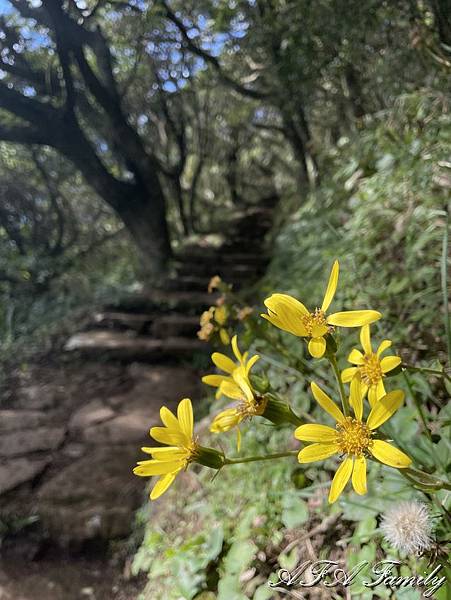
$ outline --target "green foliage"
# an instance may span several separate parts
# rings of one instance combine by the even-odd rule
[[[334,257],[340,259],[341,273],[335,306],[367,306],[381,311],[384,317],[383,326],[375,324],[380,335],[396,338],[397,348],[409,347],[416,357],[427,355],[430,347],[446,349],[440,275],[441,246],[446,220],[447,188],[440,185],[440,175],[444,173],[442,165],[451,141],[451,123],[444,96],[424,91],[400,98],[392,112],[378,115],[367,129],[354,141],[342,139],[339,148],[329,154],[331,175],[323,183],[295,213],[278,236],[277,249],[265,289],[286,291],[314,305],[320,301],[322,290],[317,287],[321,280],[323,286]]]

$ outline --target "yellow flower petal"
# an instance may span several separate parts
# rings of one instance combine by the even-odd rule
[[[268,310],[268,315],[262,314],[261,316],[276,326],[283,330],[298,336],[306,336],[307,332],[305,326],[302,321],[302,317],[309,313],[305,306],[294,298],[288,295],[282,294],[273,294],[264,301],[264,303]]]
[[[357,349],[353,349],[349,355],[347,359],[350,363],[357,365],[362,365],[364,362],[364,357],[362,353],[358,350]]]
[[[234,381],[236,382],[243,393],[247,401],[251,404],[254,400],[254,395],[248,378],[244,370],[239,368],[234,371],[233,376]]]
[[[337,444],[333,444],[313,443],[306,447],[301,450],[298,454],[298,459],[299,463],[306,463],[318,461],[326,459],[335,454],[339,452],[339,448]]]
[[[329,278],[328,285],[325,294],[323,302],[321,308],[322,311],[326,312],[330,305],[332,301],[335,294],[338,282],[339,272],[339,263],[337,259],[333,265]]]
[[[187,437],[187,438],[192,439],[193,435],[194,425],[193,410],[191,401],[189,398],[185,398],[179,403],[177,411],[177,416],[182,430]]]
[[[238,346],[238,344],[237,335],[234,335],[231,343],[234,354],[238,361],[241,362],[243,358]]]
[[[186,451],[176,446],[167,446],[165,447],[142,447],[141,449],[144,453],[151,454],[154,459],[162,461],[179,460],[187,455]]]
[[[383,340],[379,346],[377,350],[377,357],[380,357],[381,354],[390,347],[391,347],[392,343],[390,340]]]
[[[381,462],[395,468],[408,468],[412,462],[410,458],[404,453],[390,444],[382,440],[374,440],[372,445],[369,449],[372,455]]]
[[[220,325],[224,325],[227,319],[228,313],[228,309],[224,306],[220,306],[215,308],[214,313],[214,318],[216,322]]]
[[[160,417],[163,424],[168,428],[176,430],[180,430],[180,425],[176,417],[172,412],[172,411],[165,406],[160,407]]]
[[[242,439],[241,432],[238,426],[237,427],[237,452],[240,452]]]
[[[352,379],[357,373],[358,371],[356,367],[351,367],[343,370],[341,374],[341,379],[343,383],[349,383]]]
[[[225,329],[221,328],[219,331],[220,339],[223,345],[228,345],[230,342],[230,338],[228,333]]]
[[[174,472],[181,469],[184,465],[184,461],[169,461],[150,460],[146,461],[141,461],[133,470],[133,474],[140,476],[148,476],[161,475]]]
[[[341,410],[331,398],[314,382],[312,382],[311,385],[312,394],[319,405],[339,423],[343,422],[345,418]]]
[[[154,438],[158,442],[169,445],[174,446],[182,446],[189,442],[187,436],[179,429],[177,430],[164,427],[152,427],[150,430],[150,436]]]
[[[357,494],[362,495],[367,493],[366,463],[365,456],[361,456],[356,458],[354,464],[352,476],[352,484],[354,489]]]
[[[226,376],[220,375],[210,374],[212,375],[207,375],[202,377],[202,382],[207,385],[214,387],[218,387],[220,386],[222,382],[227,380]]]
[[[219,390],[223,396],[236,400],[241,400],[245,397],[242,391],[235,381],[225,381],[220,385]]]
[[[311,336],[313,338],[318,338],[322,337],[327,334],[328,330],[328,326],[326,325],[319,324],[313,323],[312,327]]]
[[[234,427],[239,425],[243,418],[242,414],[238,412],[237,408],[230,408],[232,409],[227,409],[218,414],[214,419],[210,427],[210,431],[214,433],[224,432],[229,430]]]
[[[329,495],[329,503],[334,503],[338,498],[342,492],[350,478],[352,473],[353,467],[353,459],[347,456],[344,461],[340,465],[337,470],[333,479]]]
[[[326,348],[326,340],[322,337],[318,337],[316,338],[310,338],[308,345],[308,349],[311,356],[315,358],[320,358],[324,355]]]
[[[350,404],[353,409],[354,413],[356,419],[360,421],[363,415],[363,399],[361,382],[359,376],[352,379],[350,386],[350,393],[349,400]]]
[[[394,369],[400,364],[401,364],[401,358],[396,356],[386,356],[388,357],[384,357],[380,362],[380,365],[383,373],[386,373]]]
[[[384,385],[383,380],[378,380],[377,384],[373,384],[369,386],[368,397],[369,402],[371,407],[375,406],[378,401],[386,395],[385,389]]]
[[[213,362],[216,367],[229,374],[231,374],[237,366],[235,362],[227,356],[223,354],[218,352],[214,352],[211,357]]]
[[[348,327],[359,327],[374,322],[381,318],[381,313],[371,310],[359,310],[355,311],[348,311],[335,313],[327,317],[327,323],[335,326]]]
[[[155,500],[161,496],[170,486],[173,482],[177,474],[177,472],[173,473],[169,473],[159,478],[159,479],[152,490],[150,496],[150,500]]]
[[[248,374],[252,368],[260,358],[260,356],[258,355],[254,355],[246,364],[245,371],[246,369],[246,374]]]
[[[367,420],[367,425],[370,430],[375,430],[390,418],[403,403],[405,395],[402,390],[395,390],[388,393],[375,404],[371,410]]]
[[[298,440],[312,442],[335,443],[337,439],[337,431],[329,426],[318,424],[305,424],[296,428],[294,435]]]
[[[371,355],[372,353],[371,341],[370,336],[370,327],[369,325],[365,325],[361,328],[360,335],[360,341],[365,354],[367,355]]]

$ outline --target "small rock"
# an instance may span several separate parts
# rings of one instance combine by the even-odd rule
[[[148,422],[144,419],[142,414],[131,413],[126,415],[119,416],[104,423],[85,429],[83,433],[84,438],[89,442],[95,444],[119,444],[139,442],[144,442],[148,432]]]
[[[81,408],[72,415],[69,424],[69,431],[83,429],[110,419],[114,417],[116,413],[109,407],[105,406],[99,401],[94,401]]]

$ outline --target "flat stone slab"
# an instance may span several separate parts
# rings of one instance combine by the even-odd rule
[[[8,432],[18,430],[34,428],[38,426],[44,422],[46,418],[46,413],[39,411],[15,410],[0,410],[0,432]]]
[[[39,451],[49,451],[54,450],[60,446],[64,440],[66,429],[59,427],[41,427],[24,431],[18,431],[0,436],[0,457],[8,457],[19,456]]]
[[[0,494],[3,494],[17,487],[22,484],[32,480],[36,477],[46,468],[50,461],[50,458],[31,460],[28,458],[14,458],[9,460],[0,462]]]
[[[208,352],[208,346],[200,340],[180,337],[169,337],[165,339],[154,339],[144,336],[131,336],[123,332],[107,330],[93,330],[74,335],[67,342],[64,347],[67,352],[79,352],[85,355],[128,361],[138,360],[147,361],[157,361],[165,359],[190,358],[194,352]]]
[[[126,536],[131,532],[134,512],[142,500],[145,482],[133,475],[132,469],[140,455],[139,449],[132,446],[121,446],[116,448],[106,447],[93,448],[86,456],[72,462],[40,487],[36,499],[36,512],[51,535],[59,539],[61,543],[80,542],[91,539],[99,538],[107,540]]]
[[[87,428],[83,432],[83,436],[86,441],[92,444],[99,444],[103,445],[112,444],[133,444],[131,443],[143,444],[147,439],[149,428],[149,420],[139,413],[132,413],[119,416],[104,423]]]

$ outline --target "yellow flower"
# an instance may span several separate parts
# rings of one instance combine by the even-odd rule
[[[186,398],[179,403],[176,416],[166,407],[160,408],[160,416],[164,427],[151,427],[150,434],[157,442],[169,445],[165,447],[143,447],[142,451],[151,455],[152,459],[138,462],[133,471],[137,476],[160,476],[150,495],[150,500],[155,500],[167,490],[174,480],[177,474],[198,458],[200,453],[200,447],[193,437],[194,427],[192,403],[190,399]]]
[[[230,342],[230,338],[228,333],[224,325],[226,324],[228,317],[228,308],[224,305],[216,307],[214,314],[214,319],[218,326],[219,333],[221,341],[224,345],[228,345]]]
[[[216,275],[211,278],[209,283],[208,286],[208,293],[211,293],[221,285],[222,281],[222,279],[217,275]]]
[[[326,313],[333,299],[337,287],[339,272],[339,263],[336,259],[333,265],[322,305],[311,312],[300,302],[289,295],[276,293],[267,298],[264,303],[269,313],[260,315],[279,328],[297,336],[310,338],[308,345],[308,350],[313,357],[320,358],[324,355],[326,348],[325,335],[333,330],[333,326],[352,327],[362,326],[378,320],[381,316],[379,312],[372,310],[362,310],[339,312],[327,316]]]
[[[348,362],[358,366],[344,369],[341,375],[342,381],[346,383],[350,382],[353,378],[358,377],[362,384],[362,396],[364,397],[368,391],[368,400],[372,406],[386,394],[383,379],[386,373],[394,369],[401,364],[401,358],[392,355],[380,358],[381,354],[391,346],[392,342],[389,340],[383,340],[375,353],[372,350],[369,324],[362,327],[360,334],[360,341],[365,354],[354,348],[348,356]]]
[[[257,354],[248,360],[248,352],[241,353],[238,346],[237,336],[235,335],[232,339],[231,345],[237,362],[235,362],[227,356],[218,352],[213,353],[211,357],[213,362],[218,369],[222,370],[225,374],[213,374],[202,377],[202,382],[213,387],[217,387],[216,398],[218,398],[222,395],[221,384],[226,381],[236,386],[232,377],[233,372],[239,367],[243,367],[245,374],[248,375],[253,365],[261,358]]]
[[[222,343],[227,346],[230,342],[230,338],[226,328],[223,326],[226,324],[228,317],[228,308],[223,304],[219,306],[211,306],[208,310],[203,312],[200,318],[200,330],[196,333],[200,340],[209,341],[214,332],[218,332]]]
[[[240,366],[233,371],[231,381],[227,380],[223,381],[220,387],[221,393],[230,398],[237,401],[236,405],[232,408],[227,409],[218,414],[214,419],[210,427],[210,431],[216,433],[227,431],[234,427],[238,427],[240,423],[244,420],[264,413],[268,401],[263,397],[254,392],[245,368],[246,367]],[[239,450],[240,444],[240,433],[238,428],[238,441],[237,445]]]
[[[372,408],[366,422],[362,421],[363,411],[363,403],[359,380],[355,379],[351,384],[350,403],[354,411],[354,417],[345,417],[339,407],[315,383],[311,384],[312,393],[319,405],[337,421],[335,429],[326,425],[314,424],[301,425],[295,431],[295,437],[302,441],[315,442],[301,449],[298,455],[299,463],[308,463],[326,459],[336,454],[344,457],[334,476],[329,495],[329,502],[333,503],[337,500],[351,477],[354,490],[361,495],[366,494],[366,457],[371,455],[379,461],[395,468],[408,468],[412,460],[401,451],[385,441],[373,438],[376,429],[391,417],[402,404],[404,400],[404,392],[400,390],[392,391],[379,400]]]

